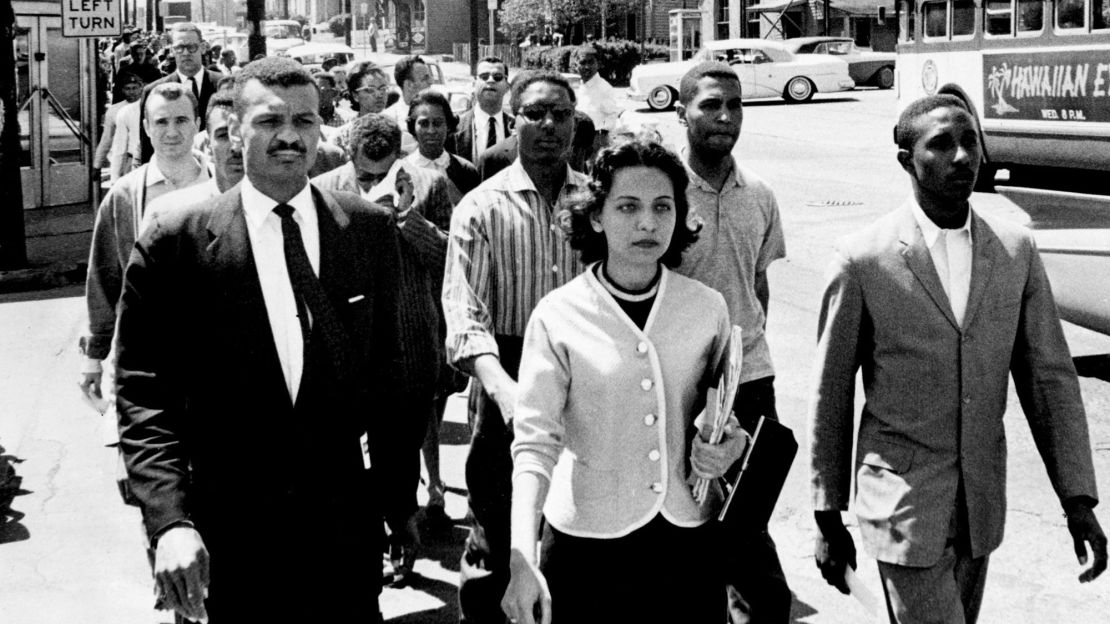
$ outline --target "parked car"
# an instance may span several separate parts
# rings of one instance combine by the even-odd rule
[[[241,65],[250,61],[249,55],[248,38],[247,34],[228,29],[222,31],[214,32],[205,35],[205,40],[210,46],[219,44],[223,50],[232,50],[236,56],[236,62]]]
[[[307,68],[321,67],[326,60],[335,59],[340,65],[344,65],[352,61],[356,53],[350,47],[340,43],[318,43],[311,42],[287,49],[281,55],[290,57],[298,61]]]
[[[846,61],[849,66],[849,73],[857,86],[875,86],[882,89],[892,88],[894,84],[896,57],[896,52],[877,52],[857,47],[852,39],[847,37],[820,37],[803,37],[786,40],[782,43],[787,49],[795,54],[828,54]]]
[[[292,20],[269,20],[261,22],[262,31],[266,38],[267,54],[273,57],[290,48],[302,45],[306,43],[302,37],[302,28],[299,22]]]
[[[688,61],[641,64],[632,69],[628,97],[633,100],[646,101],[653,110],[666,110],[672,108],[677,99],[680,78],[693,66],[703,61],[722,61],[733,67],[740,79],[743,99],[781,97],[790,103],[808,101],[816,92],[835,92],[853,89],[855,85],[849,74],[847,62],[827,56],[794,55],[779,42],[760,39],[730,39],[709,42]]]

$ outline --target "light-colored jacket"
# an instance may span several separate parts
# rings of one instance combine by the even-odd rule
[[[941,557],[959,495],[967,510],[967,529],[973,558],[990,554],[1002,541],[1006,508],[1006,447],[1003,423],[1010,374],[1056,494],[1063,500],[1075,496],[1097,497],[1088,430],[1076,376],[1043,266],[1030,233],[1022,227],[972,214],[973,261],[969,295],[963,325],[958,325],[910,206],[905,205],[841,244],[820,310],[816,392],[809,436],[814,502],[816,510],[847,510],[852,473],[856,475],[855,507],[865,548],[878,561],[927,568]],[[853,435],[855,377],[862,368],[865,400],[857,439]]]
[[[648,523],[660,513],[679,527],[704,524],[718,501],[715,496],[703,506],[696,505],[688,485],[688,454],[694,423],[726,352],[730,328],[727,308],[721,295],[700,283],[664,269],[654,305],[643,330],[639,329],[598,281],[591,268],[540,301],[526,329],[519,379],[520,391],[514,417],[514,474],[531,471],[551,480],[544,510],[545,518],[560,531],[581,537],[604,538],[621,537]]]

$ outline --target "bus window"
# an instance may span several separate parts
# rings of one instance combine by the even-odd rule
[[[915,34],[914,30],[915,22],[916,0],[899,0],[899,38],[901,42],[913,42],[915,38]]]
[[[1093,18],[1092,29],[1099,30],[1110,28],[1110,0],[1093,0]]]
[[[975,25],[974,21],[975,7],[974,0],[953,0],[952,5],[952,36],[964,36],[974,34]]]
[[[1018,0],[1018,32],[1038,32],[1042,30],[1043,26],[1043,15],[1044,5],[1043,0]]]
[[[1012,0],[987,0],[984,4],[984,16],[985,30],[987,34],[995,36],[1010,35],[1012,32]]]
[[[1057,0],[1056,7],[1056,28],[1062,30],[1085,29],[1085,0]]]
[[[947,32],[948,18],[947,13],[948,5],[946,1],[941,1],[937,2],[927,2],[923,3],[924,23],[925,28],[924,36],[926,39],[937,38],[947,38]]]

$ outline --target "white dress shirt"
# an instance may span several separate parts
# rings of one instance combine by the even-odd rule
[[[476,105],[473,110],[472,143],[472,162],[476,164],[481,153],[489,147],[487,144],[489,120],[493,118],[497,136],[497,142],[504,140],[508,135],[504,122],[504,117],[500,110],[496,115],[490,115]]]
[[[419,168],[436,170],[445,173],[451,161],[449,153],[445,151],[440,154],[435,160],[424,157],[418,150],[404,158],[405,161]]]
[[[204,69],[202,68],[196,75],[191,78],[178,71],[176,72],[180,82],[186,88],[192,89],[191,81],[195,81],[196,85],[196,90],[194,94],[199,100],[202,89],[202,82]],[[204,111],[198,111],[198,116],[204,117]]]
[[[589,81],[584,81],[576,91],[577,109],[591,118],[597,131],[612,131],[616,126],[622,109],[616,102],[616,95],[611,85],[603,78],[599,74],[595,74]]]
[[[281,219],[273,210],[279,203],[256,189],[245,176],[241,188],[242,202],[247,223],[248,234],[275,345],[292,401],[296,401],[304,366],[303,340],[294,296],[285,258]],[[314,272],[319,275],[320,244],[317,214],[308,184],[287,203],[295,209],[293,218],[297,222],[306,253]]]
[[[969,295],[972,263],[972,242],[970,226],[970,209],[964,225],[957,229],[940,229],[926,214],[915,200],[912,204],[912,211],[921,230],[935,268],[949,300],[953,314],[958,324],[963,324]]]

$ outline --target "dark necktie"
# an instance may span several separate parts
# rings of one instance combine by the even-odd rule
[[[308,348],[314,325],[318,333],[323,339],[334,360],[336,367],[336,374],[342,375],[345,333],[325,292],[311,265],[303,244],[299,226],[293,218],[294,208],[286,204],[278,204],[273,210],[281,219],[284,252],[287,268],[296,302],[303,338],[306,345],[306,361]]]
[[[491,116],[488,120],[488,127],[487,142],[485,148],[488,149],[494,145],[497,141],[496,120]]]
[[[200,96],[197,83],[195,77],[190,77],[189,80],[191,89],[195,97],[199,100]]]

